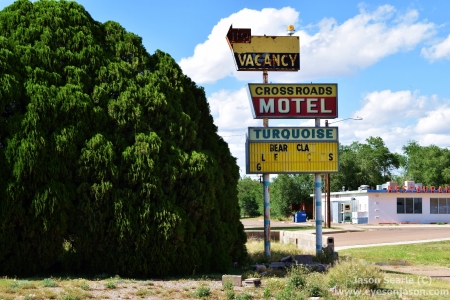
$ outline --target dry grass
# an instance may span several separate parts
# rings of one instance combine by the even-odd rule
[[[143,280],[123,279],[118,277],[108,278],[104,276],[91,280],[83,278],[19,279],[4,278],[0,280],[0,299],[6,299],[45,300],[49,299],[66,300],[97,299],[135,299],[162,300],[184,299],[188,300],[197,299],[254,299],[307,299],[312,295],[321,295],[328,299],[401,299],[394,296],[384,295],[362,295],[350,297],[347,295],[331,294],[328,289],[333,285],[338,283],[343,289],[345,280],[355,281],[355,277],[368,278],[378,278],[381,284],[377,286],[351,285],[347,288],[358,288],[363,290],[369,287],[389,291],[413,289],[418,287],[407,283],[395,283],[396,279],[412,278],[411,282],[418,282],[418,277],[413,275],[390,273],[383,273],[374,266],[367,266],[363,263],[356,264],[343,262],[338,264],[327,274],[306,272],[299,268],[286,271],[273,271],[261,279],[261,287],[257,288],[223,286],[217,275],[210,277],[177,279],[169,280]],[[294,245],[284,245],[276,242],[271,243],[271,251],[272,255],[270,259],[265,259],[263,241],[246,243],[250,256],[249,263],[269,263],[290,255],[302,254]],[[441,280],[434,279],[429,284],[421,285],[419,289],[432,290],[450,290],[450,284]],[[240,270],[234,269],[236,273],[241,273],[244,277],[262,277],[257,272],[247,270],[245,266]],[[406,297],[410,299],[444,299],[450,296],[412,296]]]

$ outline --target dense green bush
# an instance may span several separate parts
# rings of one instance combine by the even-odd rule
[[[147,53],[140,38],[114,22],[98,23],[82,7],[73,1],[35,1],[20,0],[0,11],[0,169],[0,273],[17,275],[64,268],[97,274],[101,273],[134,276],[164,275],[226,270],[232,262],[241,260],[246,254],[243,228],[240,221],[236,186],[239,178],[238,167],[225,142],[217,133],[203,89],[189,79],[169,55],[159,51],[152,55]]]

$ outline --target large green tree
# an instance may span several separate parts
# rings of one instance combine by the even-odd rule
[[[19,0],[0,13],[0,274],[30,274],[62,266],[84,272],[118,274],[129,276],[154,276],[170,274],[189,274],[200,271],[225,271],[231,262],[245,258],[245,235],[239,219],[239,208],[236,188],[239,176],[235,158],[231,156],[228,146],[217,133],[203,89],[190,80],[168,54],[158,51],[152,55],[147,53],[140,38],[114,22],[101,23],[94,21],[81,5],[71,1],[36,1]]]
[[[412,180],[416,182],[425,185],[438,187],[439,186],[450,185],[450,150],[445,148],[440,148],[436,145],[422,146],[421,147],[417,141],[410,141],[402,148],[406,158],[403,164],[405,172],[402,179],[407,180]]]
[[[288,217],[290,214],[290,204],[299,204],[303,203],[306,204],[312,202],[312,197],[309,195],[314,193],[314,175],[304,174],[291,175],[285,174],[281,174],[274,178],[271,184],[271,214],[275,217]]]
[[[238,183],[238,193],[239,203],[241,211],[241,216],[249,216],[251,217],[261,215],[263,214],[263,207],[264,201],[263,188],[262,184],[258,180],[254,180],[249,177],[244,176]]]
[[[365,143],[354,142],[347,146],[340,145],[339,149],[340,173],[331,175],[331,191],[340,191],[344,185],[347,190],[355,190],[362,185],[368,185],[373,188],[377,185],[393,179],[393,171],[400,167],[401,155],[392,152],[386,147],[383,140],[379,137],[368,137]]]

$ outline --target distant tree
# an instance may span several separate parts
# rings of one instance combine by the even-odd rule
[[[433,145],[427,146],[420,146],[417,141],[410,141],[402,148],[406,157],[406,162],[404,163],[405,173],[404,180],[412,180],[418,183],[422,183],[423,185],[436,186],[441,186],[450,184],[450,150]]]
[[[280,174],[275,178],[271,184],[271,214],[275,217],[288,217],[290,214],[290,204],[299,204],[303,203],[306,204],[312,202],[310,194],[314,193],[314,180],[312,175],[306,174],[289,175],[285,174]]]
[[[244,259],[246,237],[239,219],[237,183],[239,179],[238,166],[226,143],[217,133],[203,89],[190,80],[168,54],[158,51],[150,56],[142,45],[142,39],[114,22],[95,22],[82,6],[72,1],[35,1],[20,0],[0,11],[0,273],[6,275],[31,274],[64,266],[68,269],[96,274],[104,273],[128,276],[155,276],[226,271],[231,262]]]
[[[341,191],[343,186],[345,186],[347,190],[352,190],[356,189],[360,186],[362,181],[360,177],[361,169],[358,163],[357,156],[357,148],[359,147],[359,143],[355,142],[348,146],[339,144],[339,173],[333,174],[330,175],[330,191]]]
[[[348,146],[344,146],[340,145],[339,151],[340,169],[340,173],[331,175],[331,191],[340,191],[344,185],[347,190],[354,190],[363,185],[368,185],[374,187],[379,184],[392,180],[393,176],[393,171],[400,167],[401,156],[390,152],[380,137],[369,137],[365,143],[354,142]]]
[[[251,217],[261,215],[263,214],[263,205],[264,201],[263,188],[262,184],[258,180],[254,180],[249,177],[245,177],[238,181],[238,195],[240,208],[242,216],[249,216]]]

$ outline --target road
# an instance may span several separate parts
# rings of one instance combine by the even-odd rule
[[[331,230],[323,227],[323,235],[333,237],[336,250],[358,247],[364,247],[385,244],[405,244],[413,242],[433,241],[444,240],[450,240],[450,225],[430,225],[426,224],[390,225],[372,225],[362,224],[358,225],[346,224],[331,224],[337,229]],[[311,229],[304,232],[315,233],[315,228],[312,223],[308,222],[304,223],[284,222],[275,221],[271,220],[271,230],[275,230],[279,227],[303,227],[307,226]],[[258,227],[260,228],[264,227],[262,219],[257,220],[253,219],[249,220],[243,219],[241,221],[246,229]]]

